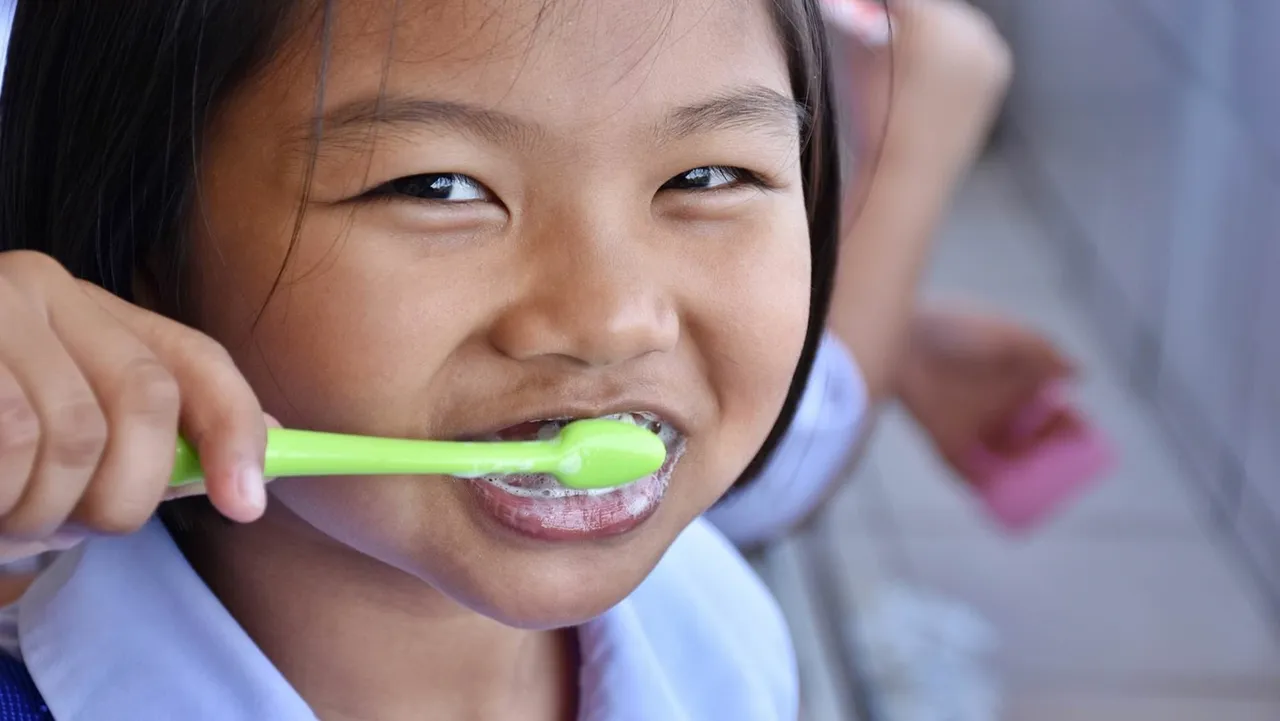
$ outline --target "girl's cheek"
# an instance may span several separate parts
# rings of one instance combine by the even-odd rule
[[[707,295],[721,317],[697,325],[716,330],[715,349],[704,349],[705,356],[720,359],[713,367],[712,383],[722,404],[724,435],[741,438],[752,456],[772,427],[793,379],[807,331],[811,282],[807,222],[801,208],[765,227],[761,235],[742,244],[738,260],[724,276],[706,284],[717,292]]]

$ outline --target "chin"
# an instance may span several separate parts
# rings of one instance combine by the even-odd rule
[[[492,598],[473,610],[506,626],[529,630],[549,630],[569,628],[582,625],[604,614],[626,598],[642,579],[638,579],[631,583],[622,584],[616,589],[593,589],[587,592],[570,589],[554,588],[515,595],[505,594],[498,598]]]
[[[665,506],[631,531],[602,540],[592,541],[531,543],[510,531],[488,535],[481,551],[461,560],[444,575],[436,558],[434,577],[425,580],[472,610],[511,627],[543,630],[577,626],[596,618],[626,599],[647,577],[691,518]]]
[[[714,490],[698,483],[681,461],[685,448],[681,438],[676,440],[662,469],[630,485],[602,492],[567,491],[537,477],[430,482],[412,478],[377,480],[310,479],[304,482],[273,484],[275,492],[293,514],[330,541],[408,574],[456,603],[507,626],[543,630],[578,626],[601,615],[625,599],[644,581],[676,538],[715,496]]]

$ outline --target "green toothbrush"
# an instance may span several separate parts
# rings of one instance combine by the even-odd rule
[[[582,490],[603,489],[627,484],[657,471],[666,460],[666,445],[652,432],[627,422],[602,419],[586,419],[567,424],[554,439],[542,441],[460,442],[379,438],[284,429],[269,429],[264,471],[268,478],[339,475],[449,475],[465,479],[489,475],[540,473],[553,475],[566,487]],[[196,452],[185,440],[179,439],[171,486],[182,486],[200,481],[204,477]]]

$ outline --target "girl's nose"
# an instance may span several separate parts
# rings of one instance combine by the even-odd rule
[[[555,243],[558,252],[546,252],[529,261],[537,264],[530,275],[526,291],[506,308],[490,329],[491,343],[501,353],[518,360],[530,360],[541,357],[560,357],[584,366],[599,367],[616,365],[654,353],[668,352],[675,347],[681,330],[677,309],[652,259],[634,245],[615,242],[597,242],[587,237],[584,242]]]

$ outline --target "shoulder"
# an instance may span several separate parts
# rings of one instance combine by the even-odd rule
[[[655,570],[630,599],[654,647],[665,660],[674,684],[687,683],[698,688],[688,694],[693,705],[708,703],[707,714],[695,718],[728,718],[724,704],[743,707],[737,718],[795,719],[798,713],[798,679],[790,634],[779,606],[767,588],[734,547],[708,522],[699,518],[678,538]]]

